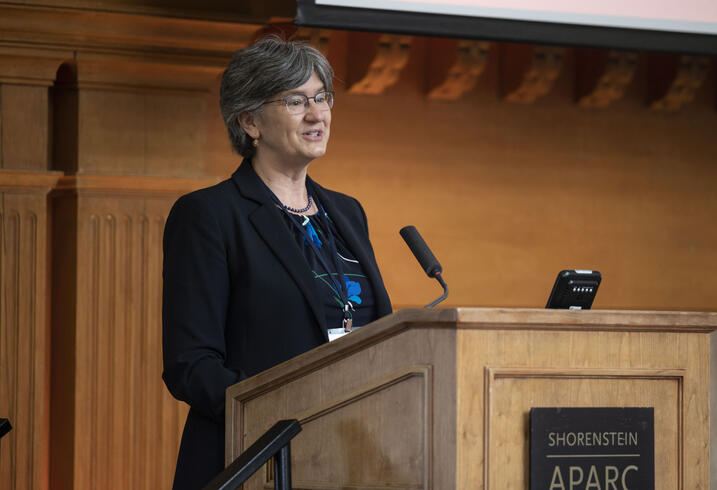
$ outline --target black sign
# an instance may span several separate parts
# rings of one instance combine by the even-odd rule
[[[531,408],[530,471],[530,490],[654,490],[654,408]]]

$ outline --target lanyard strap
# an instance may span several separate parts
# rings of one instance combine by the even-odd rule
[[[338,280],[334,277],[328,264],[325,256],[311,237],[307,229],[296,221],[295,215],[289,212],[287,208],[270,189],[266,186],[275,202],[283,211],[288,216],[289,220],[300,232],[308,243],[317,259],[325,269],[334,286],[341,302],[343,313],[343,317],[342,326],[346,332],[351,331],[352,325],[352,318],[353,304],[349,301],[348,292],[342,263],[338,256],[336,240],[330,229],[330,220],[325,210],[320,202],[315,201],[319,209],[318,217],[323,220],[323,226],[328,247],[328,252],[338,276]]]

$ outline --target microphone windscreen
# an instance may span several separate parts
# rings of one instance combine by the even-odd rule
[[[418,261],[421,266],[429,277],[434,277],[442,272],[442,267],[417,230],[414,226],[406,226],[400,230],[400,234]]]

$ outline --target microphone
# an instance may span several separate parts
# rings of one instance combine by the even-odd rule
[[[437,280],[444,290],[444,294],[427,305],[426,308],[431,308],[445,299],[448,294],[448,288],[442,277],[442,267],[417,230],[414,226],[406,226],[400,230],[400,234],[428,276]]]

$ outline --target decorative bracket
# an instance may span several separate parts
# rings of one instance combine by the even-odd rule
[[[442,83],[431,90],[428,95],[428,99],[441,100],[457,100],[465,93],[472,89],[485,68],[487,62],[490,43],[485,41],[481,41],[459,40],[455,52],[455,61],[448,71]]]
[[[589,108],[604,108],[613,102],[622,98],[627,87],[633,79],[637,66],[638,53],[632,52],[593,50],[582,50],[576,54],[576,69],[577,73],[576,86],[577,102],[579,106]]]
[[[296,32],[294,39],[298,41],[302,41],[307,43],[319,50],[324,56],[328,56],[330,33],[331,31],[323,29],[313,28],[307,28],[301,27]]]
[[[529,104],[550,92],[562,68],[565,55],[565,48],[561,47],[506,44],[503,48],[503,53],[501,60],[502,92],[506,101],[511,102]]]
[[[362,79],[349,88],[349,94],[362,94],[379,95],[387,88],[393,85],[397,82],[401,72],[405,67],[409,59],[411,49],[412,37],[396,35],[382,34],[379,39],[377,51],[366,72]]]
[[[663,81],[657,80],[657,84],[661,86],[654,92],[651,98],[650,108],[655,111],[676,112],[686,105],[693,101],[697,91],[702,85],[707,75],[709,68],[709,57],[683,55],[677,59],[671,68],[672,76]]]

